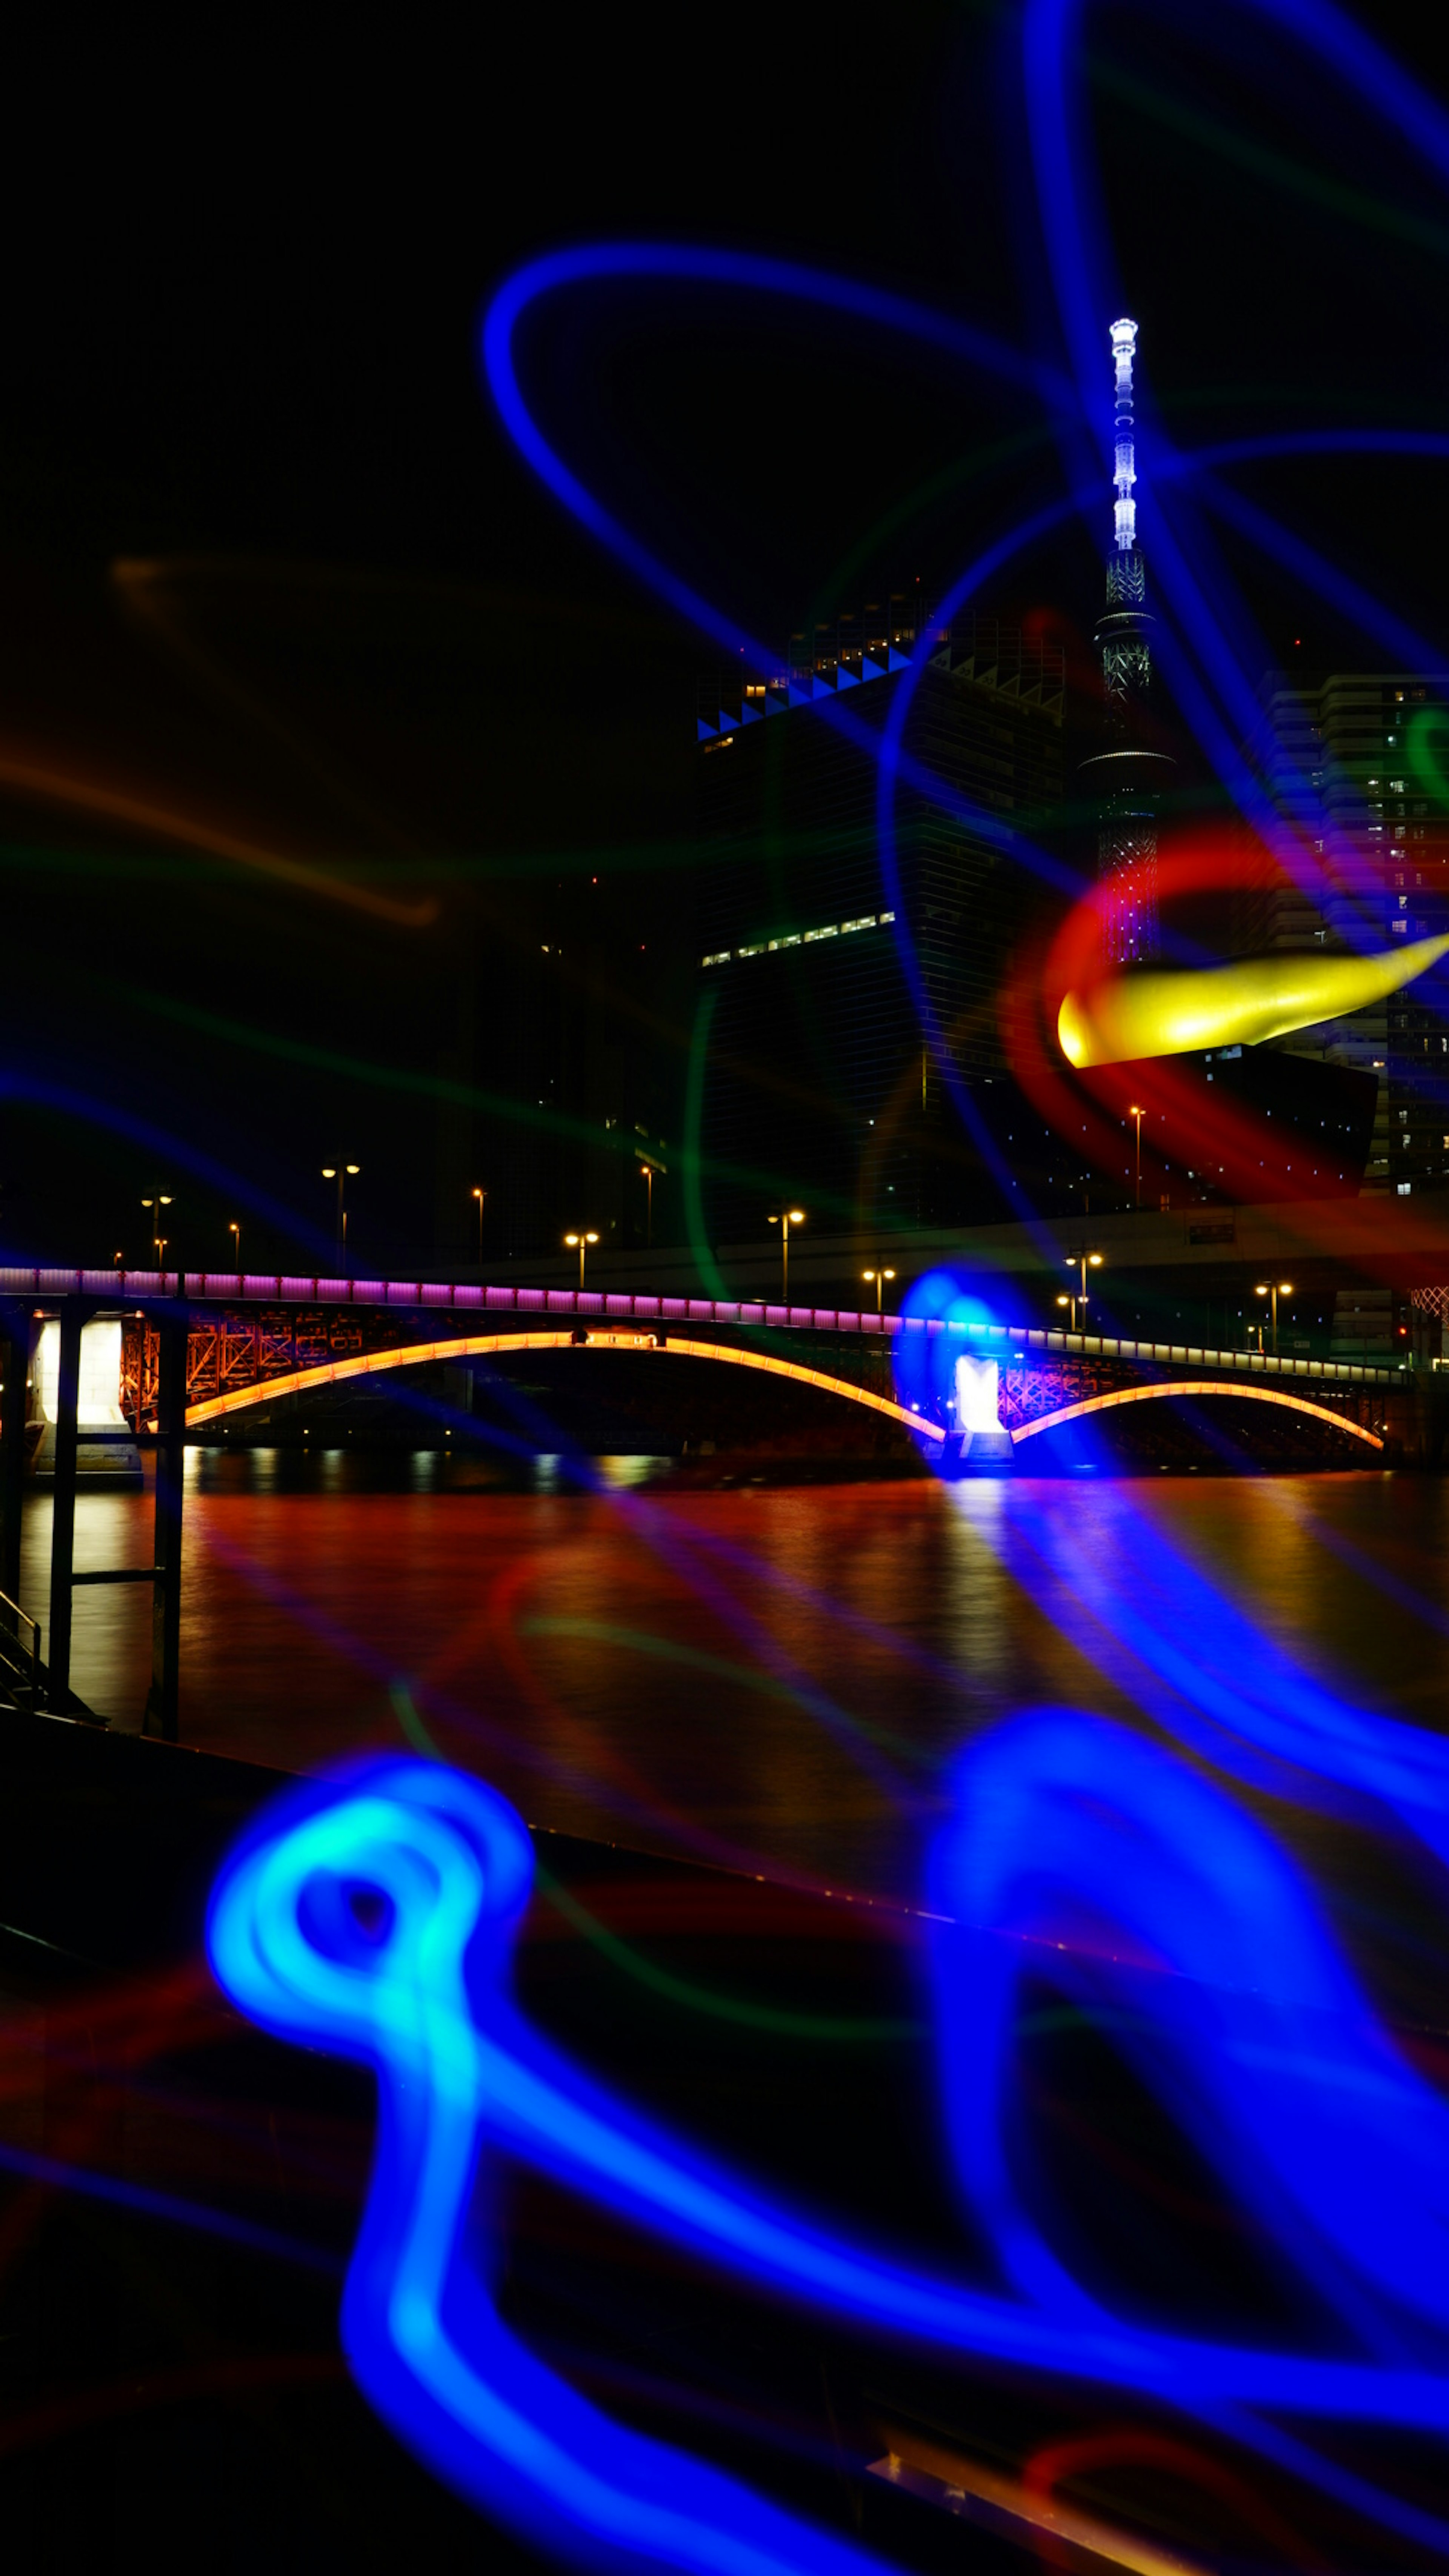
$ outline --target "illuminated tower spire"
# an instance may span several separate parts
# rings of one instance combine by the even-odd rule
[[[1114,373],[1113,481],[1114,487],[1114,540],[1106,565],[1106,608],[1095,634],[1102,658],[1106,740],[1101,754],[1084,764],[1084,781],[1098,793],[1098,874],[1109,894],[1104,913],[1104,940],[1108,961],[1119,966],[1152,958],[1158,947],[1156,864],[1158,793],[1173,765],[1169,756],[1149,747],[1152,671],[1144,560],[1137,536],[1134,374],[1138,333],[1137,322],[1125,317],[1108,326]]]
[[[1115,524],[1116,546],[1119,553],[1136,549],[1134,486],[1136,482],[1133,398],[1133,369],[1138,325],[1133,320],[1123,319],[1111,325],[1111,340],[1115,371],[1114,421],[1115,437]]]

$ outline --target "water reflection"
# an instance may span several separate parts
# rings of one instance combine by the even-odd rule
[[[605,1493],[500,1491],[464,1461],[191,1452],[183,1601],[183,1732],[189,1741],[289,1769],[317,1768],[351,1747],[398,1743],[397,1683],[446,1757],[491,1776],[535,1821],[804,1880],[913,1896],[950,1767],[962,1745],[1022,1706],[1067,1703],[1178,1734],[1189,1678],[1213,1659],[1192,1620],[1218,1624],[1217,1595],[1236,1605],[1254,1658],[1275,1658],[1346,1703],[1438,1730],[1449,1656],[1445,1489],[1436,1481],[1375,1476],[1070,1487],[1058,1479],[659,1492],[614,1461]],[[138,1728],[150,1662],[150,1602],[143,1586],[77,1596],[73,1678],[80,1694],[121,1728]],[[150,1496],[81,1495],[77,1519],[78,1566],[145,1562],[151,1544]],[[37,1495],[27,1510],[23,1588],[27,1605],[46,1615],[49,1503]]]

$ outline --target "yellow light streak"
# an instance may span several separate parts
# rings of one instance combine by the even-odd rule
[[[1449,934],[1365,957],[1310,955],[1245,959],[1206,969],[1158,970],[1106,977],[1083,991],[1070,990],[1059,1008],[1058,1035],[1064,1055],[1078,1071],[1234,1044],[1255,1044],[1357,1011],[1404,987],[1449,952]]]

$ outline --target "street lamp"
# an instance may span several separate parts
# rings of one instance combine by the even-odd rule
[[[883,1310],[883,1283],[888,1280],[893,1280],[897,1274],[892,1267],[882,1269],[866,1269],[861,1275],[866,1282],[874,1281],[877,1289],[877,1310],[879,1316]]]
[[[227,1229],[234,1239],[234,1251],[237,1264],[237,1272],[240,1277],[240,1227],[238,1222],[233,1221],[229,1224]]]
[[[1272,1350],[1275,1357],[1278,1353],[1278,1298],[1280,1294],[1287,1295],[1292,1293],[1292,1282],[1275,1282],[1256,1285],[1255,1292],[1257,1296],[1271,1299]],[[1260,1329],[1260,1351],[1262,1346]]]
[[[586,1253],[587,1247],[598,1244],[600,1238],[598,1232],[593,1230],[585,1232],[570,1232],[564,1237],[567,1247],[579,1249],[579,1292],[584,1290]]]
[[[1145,1112],[1141,1107],[1134,1105],[1129,1108],[1128,1114],[1136,1121],[1136,1162],[1135,1205],[1140,1209],[1141,1199],[1141,1136],[1142,1122]]]
[[[1066,1267],[1080,1272],[1080,1289],[1070,1299],[1072,1310],[1072,1331],[1077,1330],[1077,1310],[1079,1303],[1082,1311],[1082,1325],[1085,1330],[1088,1297],[1087,1274],[1088,1269],[1102,1266],[1103,1256],[1099,1251],[1092,1251],[1082,1248],[1072,1255],[1065,1256]],[[1065,1301],[1058,1299],[1059,1304]]]
[[[161,1210],[173,1203],[171,1194],[162,1193],[158,1191],[151,1197],[143,1198],[141,1204],[150,1212],[153,1230],[153,1247],[157,1253],[159,1266],[161,1253],[168,1238],[161,1237],[160,1228],[162,1221]]]
[[[806,1221],[805,1212],[796,1208],[785,1212],[769,1214],[767,1221],[782,1225],[782,1301],[788,1308],[788,1252],[789,1232],[791,1225],[799,1225]]]
[[[488,1191],[486,1187],[476,1185],[470,1193],[478,1208],[478,1248],[480,1274],[483,1266],[483,1235],[484,1213]]]
[[[344,1195],[346,1176],[358,1176],[361,1167],[355,1163],[340,1163],[336,1165],[321,1167],[323,1177],[337,1182],[337,1217],[336,1240],[338,1253],[345,1259],[346,1249],[346,1213]]]
[[[654,1174],[652,1165],[645,1163],[640,1166],[641,1173],[646,1182],[647,1204],[646,1229],[646,1248],[652,1249],[652,1185]]]

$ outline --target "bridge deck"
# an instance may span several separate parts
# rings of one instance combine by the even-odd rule
[[[702,1325],[892,1337],[903,1332],[951,1330],[992,1357],[1037,1352],[1215,1374],[1307,1379],[1330,1384],[1394,1386],[1407,1375],[1407,1368],[1296,1358],[1003,1325],[959,1327],[869,1311],[522,1286],[497,1286],[279,1274],[228,1274],[11,1267],[0,1268],[0,1295],[46,1300],[77,1295],[123,1305],[184,1298],[189,1306],[288,1305],[335,1306],[451,1312],[463,1318],[512,1314],[530,1321],[546,1315],[598,1323],[633,1320],[665,1326]]]

